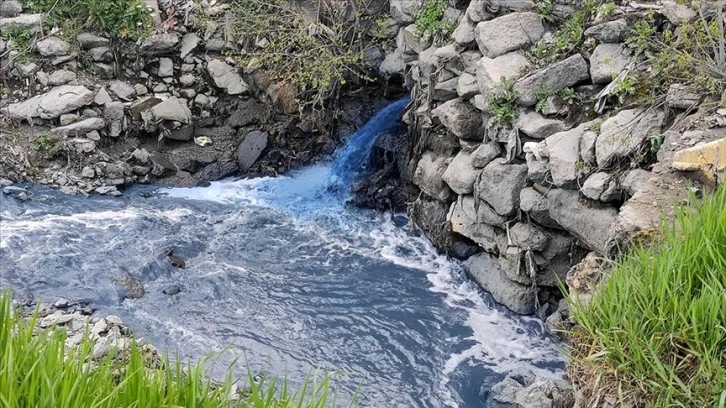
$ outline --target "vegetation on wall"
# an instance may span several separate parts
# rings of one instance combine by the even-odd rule
[[[123,38],[136,39],[150,32],[152,23],[149,11],[141,0],[25,0],[23,4],[33,12],[45,14],[47,23],[63,28],[64,26],[68,31],[89,30],[109,34]]]
[[[635,247],[616,265],[606,283],[602,284],[588,306],[577,305],[574,315],[579,325],[572,334],[575,357],[571,377],[581,386],[620,397],[639,406],[666,407],[726,407],[726,254],[726,218],[723,213],[726,203],[726,187],[722,186],[713,196],[700,203],[681,209],[674,225],[665,226],[665,231],[652,247]]]
[[[301,106],[320,110],[330,99],[336,98],[342,87],[351,81],[372,80],[367,75],[367,68],[363,62],[364,2],[360,0],[349,2],[330,1],[319,3],[319,8],[313,13],[303,8],[298,8],[283,0],[237,0],[233,3],[229,16],[233,35],[243,46],[243,51],[237,56],[243,67],[264,69],[272,75],[274,80],[292,86],[297,92],[297,98]]]
[[[418,34],[422,37],[427,38],[431,38],[441,40],[447,39],[456,27],[456,23],[448,21],[444,18],[444,14],[448,6],[448,0],[424,0],[422,7],[416,11],[413,15]]]

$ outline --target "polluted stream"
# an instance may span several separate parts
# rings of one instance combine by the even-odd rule
[[[439,254],[403,215],[351,208],[345,205],[347,187],[362,170],[376,137],[398,125],[406,100],[390,104],[363,126],[331,160],[280,177],[218,181],[208,186],[182,189],[151,185],[128,188],[121,198],[69,196],[41,186],[28,185],[33,197],[24,203],[4,195],[0,198],[0,285],[43,299],[85,299],[102,315],[117,314],[142,337],[149,339],[157,348],[193,358],[223,351],[218,357],[222,367],[237,359],[241,373],[247,365],[253,372],[272,377],[286,375],[291,385],[299,385],[309,372],[332,372],[338,403],[345,404],[357,390],[356,407],[483,407],[483,393],[513,370],[531,370],[542,376],[561,376],[564,362],[558,343],[547,336],[539,320],[518,316],[495,304],[490,296],[466,278],[462,265]],[[146,293],[142,299],[124,299],[113,279],[127,273],[143,281]],[[186,262],[186,269],[173,268],[164,257],[167,247]],[[162,292],[168,285],[179,285],[181,292],[171,297]],[[223,375],[220,367],[212,374]]]

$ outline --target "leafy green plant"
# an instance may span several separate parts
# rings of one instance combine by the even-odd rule
[[[660,148],[662,145],[665,138],[665,135],[661,133],[657,133],[655,134],[654,134],[649,137],[650,151],[652,153],[657,153]]]
[[[626,75],[612,88],[612,93],[618,97],[620,103],[622,104],[627,97],[635,95],[636,91],[636,87],[638,83],[638,79],[634,76],[630,75]]]
[[[26,319],[11,307],[10,294],[6,289],[0,297],[0,405],[6,408],[47,407],[83,407],[106,408],[129,407],[145,408],[178,407],[217,408],[221,407],[260,408],[322,408],[328,406],[330,385],[328,375],[319,381],[309,374],[298,393],[291,390],[286,381],[264,380],[256,382],[248,369],[246,386],[235,392],[233,372],[229,370],[224,383],[214,383],[205,377],[207,360],[183,365],[179,358],[172,362],[165,354],[159,361],[150,358],[149,350],[132,341],[129,349],[99,360],[94,358],[93,343],[87,334],[78,346],[66,348],[67,332],[63,329],[38,330],[36,326],[37,313]]]
[[[564,88],[557,92],[557,93],[568,105],[572,105],[581,100],[581,95],[576,92],[573,88]]]
[[[566,20],[561,25],[554,35],[550,40],[541,40],[533,47],[529,51],[532,56],[542,64],[554,62],[564,57],[569,55],[582,47],[584,28],[587,22],[591,21],[594,17],[597,10],[598,0],[586,0],[581,3],[579,8]]]
[[[552,0],[543,0],[536,3],[535,4],[539,14],[543,21],[550,23],[554,23],[557,21],[557,17],[554,15],[553,8],[553,4]]]
[[[693,196],[690,207],[680,209],[673,225],[664,224],[662,234],[655,234],[649,246],[640,244],[631,249],[614,267],[607,281],[600,286],[587,306],[575,302],[572,312],[580,327],[570,334],[574,351],[573,369],[580,373],[596,373],[583,376],[573,376],[581,389],[585,387],[599,391],[606,390],[638,406],[663,407],[724,407],[726,403],[726,288],[726,218],[722,215],[726,204],[726,187],[722,187],[709,197],[698,203]]]
[[[136,39],[143,36],[151,31],[152,22],[149,11],[142,0],[107,0],[103,1],[93,0],[26,0],[23,4],[33,12],[46,14],[46,22],[60,27],[64,26],[68,29],[72,26],[85,30],[96,30],[123,38]]]
[[[18,52],[14,60],[22,63],[31,61],[33,57],[30,51],[32,41],[35,37],[35,32],[17,24],[12,24],[3,30],[3,32],[0,38],[8,42],[9,47],[14,49]]]
[[[518,95],[514,90],[514,79],[502,78],[502,82],[487,96],[488,102],[490,103],[491,117],[491,124],[500,127],[510,127],[518,117],[518,107],[517,103]]]
[[[424,0],[423,5],[413,15],[418,34],[422,37],[427,38],[439,37],[443,40],[448,38],[455,28],[456,24],[452,22],[444,20],[444,13],[448,6],[448,0]]]
[[[633,24],[631,37],[626,38],[625,45],[633,50],[633,52],[636,56],[641,55],[645,55],[652,58],[655,45],[654,37],[655,33],[655,29],[650,21],[642,20],[638,20]]]
[[[34,142],[36,149],[40,152],[44,152],[49,150],[55,142],[55,138],[48,135],[42,134],[37,137]]]
[[[613,2],[609,2],[599,6],[597,10],[597,14],[598,14],[602,17],[610,17],[617,8],[617,5]]]

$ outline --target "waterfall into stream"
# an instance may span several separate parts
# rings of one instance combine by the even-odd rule
[[[403,99],[385,108],[365,125],[334,158],[283,177],[218,181],[205,188],[132,187],[120,198],[68,196],[40,186],[28,186],[34,195],[27,203],[6,196],[0,197],[0,284],[42,299],[86,299],[103,314],[115,314],[160,348],[194,357],[225,349],[230,361],[237,356],[256,370],[275,376],[286,372],[293,385],[312,369],[334,372],[338,400],[344,403],[360,384],[359,407],[482,407],[481,393],[513,369],[529,369],[547,377],[562,373],[563,359],[556,343],[546,336],[540,321],[515,315],[500,307],[465,277],[461,265],[438,254],[422,235],[410,228],[407,217],[348,208],[343,191],[365,168],[366,159],[378,135],[397,126],[407,101]],[[146,296],[134,300],[121,298],[112,280],[123,272],[136,276],[145,284]],[[184,271],[169,266],[163,252],[170,247],[187,262]],[[182,286],[182,293],[169,297],[161,291],[170,284]]]

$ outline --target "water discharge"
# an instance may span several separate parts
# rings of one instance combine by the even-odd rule
[[[536,320],[515,316],[499,307],[465,278],[460,264],[437,254],[426,239],[409,227],[406,217],[347,208],[339,187],[355,178],[349,172],[359,172],[377,134],[395,127],[406,102],[399,100],[358,132],[360,146],[340,152],[333,163],[321,163],[285,177],[219,181],[206,188],[170,189],[153,186],[133,187],[120,198],[65,196],[48,189],[33,187],[33,199],[24,203],[0,196],[0,284],[39,297],[87,298],[104,314],[115,313],[161,348],[177,349],[184,355],[197,356],[229,347],[228,356],[243,356],[253,368],[277,376],[286,370],[291,379],[301,379],[312,367],[336,372],[339,399],[343,400],[362,382],[359,406],[382,407],[479,407],[479,388],[490,386],[514,368],[530,368],[544,375],[557,375],[562,370],[562,357]],[[139,300],[121,300],[112,279],[123,272],[140,277],[148,293]],[[178,270],[165,263],[164,250],[170,246],[186,261],[187,269]],[[184,289],[174,297],[165,296],[161,290],[174,282]]]

